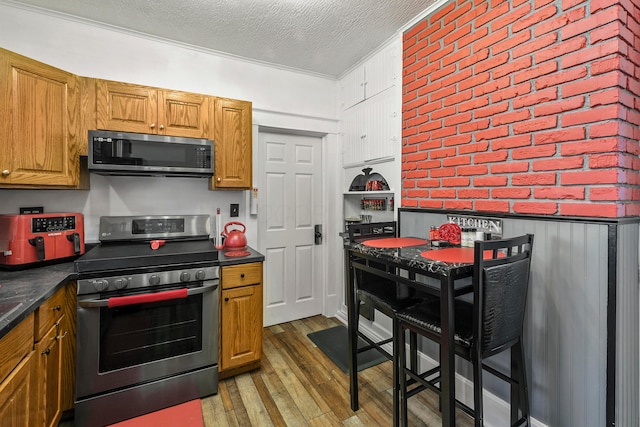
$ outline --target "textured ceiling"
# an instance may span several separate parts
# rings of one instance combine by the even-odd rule
[[[329,76],[337,77],[392,36],[437,0],[180,0],[16,0],[7,2],[37,7],[111,25],[224,53]]]

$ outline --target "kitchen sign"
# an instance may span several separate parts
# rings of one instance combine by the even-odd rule
[[[451,215],[447,215],[448,222],[457,224],[461,228],[474,228],[478,231],[491,233],[492,238],[502,238],[502,220],[497,218]]]

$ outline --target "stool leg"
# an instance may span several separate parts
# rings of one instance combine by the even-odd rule
[[[527,426],[531,426],[529,402],[529,396],[527,376],[526,364],[522,339],[520,339],[518,343],[512,348],[512,357],[515,356],[518,363],[518,370],[519,376],[518,380],[519,384],[519,400],[522,416],[527,420]],[[516,355],[513,354],[513,349],[516,349]]]
[[[394,414],[397,412],[399,416],[399,425],[406,427],[408,423],[407,394],[407,384],[405,370],[406,366],[405,335],[405,331],[400,321],[394,319],[394,336],[398,337],[397,351],[393,353],[398,355],[394,359],[394,372],[400,377],[397,385],[399,392],[396,399],[394,399],[394,408],[399,406],[399,410],[394,410]]]
[[[410,348],[410,367],[413,372],[418,372],[418,368],[417,345],[417,333],[413,331],[409,330]]]
[[[475,427],[483,427],[483,398],[482,394],[483,390],[482,377],[482,360],[478,354],[474,354],[472,362],[473,367],[474,397],[474,401]]]
[[[358,382],[358,368],[357,370],[358,361],[359,324],[361,302],[356,295],[355,302],[355,315],[353,321],[354,326],[353,329],[353,334],[349,338],[351,341],[351,346],[353,350],[351,354],[353,370],[351,374],[351,386],[352,388],[351,405],[353,411],[357,411],[359,409]]]
[[[404,343],[403,331],[401,331],[398,325],[399,324],[398,320],[394,317],[392,322],[393,324],[393,375],[392,373],[393,381],[393,426],[398,427],[400,424],[400,412],[399,403],[402,394],[399,387],[400,381],[400,360],[404,355],[403,347]]]

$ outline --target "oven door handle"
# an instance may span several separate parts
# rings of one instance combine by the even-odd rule
[[[219,285],[215,284],[194,288],[185,288],[174,290],[161,292],[110,298],[107,299],[77,300],[78,305],[85,308],[106,307],[112,308],[117,307],[143,303],[157,302],[162,301],[185,298],[189,296],[200,294],[217,289]]]

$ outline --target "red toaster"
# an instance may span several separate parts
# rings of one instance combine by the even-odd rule
[[[9,267],[17,267],[31,265],[35,266],[49,261],[63,260],[81,255],[85,252],[84,235],[84,219],[82,213],[40,213],[38,214],[19,214],[0,215],[0,264]]]

